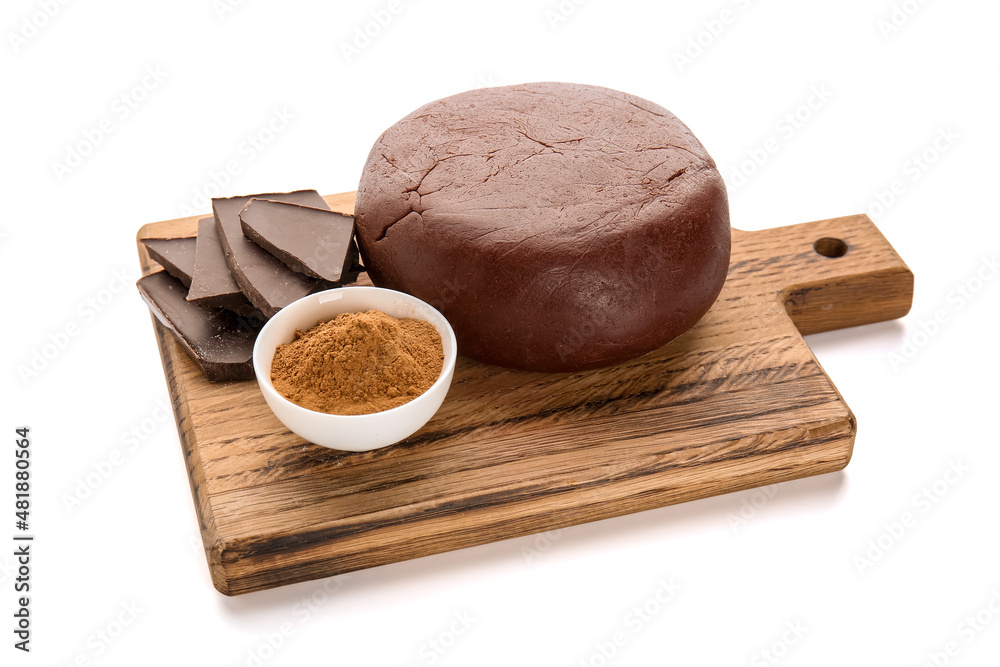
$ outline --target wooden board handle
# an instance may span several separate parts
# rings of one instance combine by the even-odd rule
[[[867,215],[861,214],[757,231],[732,230],[734,237],[741,236],[731,261],[730,278],[736,276],[735,267],[745,276],[748,269],[755,277],[756,284],[776,295],[801,333],[805,335],[899,318],[908,312],[912,304],[914,275]]]

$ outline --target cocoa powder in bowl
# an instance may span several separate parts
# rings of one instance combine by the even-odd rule
[[[339,415],[360,415],[384,411],[407,403],[426,391],[438,378],[443,368],[444,356],[441,338],[435,327],[426,321],[408,318],[397,319],[375,309],[360,313],[345,313],[303,332],[296,329],[294,341],[277,346],[272,363],[271,378],[274,388],[288,400],[310,410]]]

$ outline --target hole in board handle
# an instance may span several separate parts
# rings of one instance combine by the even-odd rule
[[[817,240],[814,244],[814,248],[815,252],[825,257],[832,258],[840,258],[847,254],[849,248],[846,242],[839,238],[825,237]]]

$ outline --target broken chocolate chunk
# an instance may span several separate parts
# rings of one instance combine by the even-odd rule
[[[177,279],[186,287],[190,287],[195,263],[195,257],[196,237],[186,237],[182,238],[150,238],[141,240],[151,258],[162,266],[172,276]]]
[[[293,271],[275,257],[245,237],[238,214],[253,197],[281,201],[328,209],[324,200],[314,189],[285,193],[272,193],[226,198],[217,198],[212,200],[216,226],[232,276],[251,303],[267,317],[271,317],[283,307],[306,295],[332,286],[329,282],[316,279]]]
[[[277,258],[294,271],[334,283],[348,277],[358,258],[358,251],[353,239],[354,219],[331,210],[286,202],[254,198],[249,201],[239,214],[244,235]]]
[[[188,301],[185,297],[187,290],[179,280],[162,271],[139,278],[137,284],[140,294],[156,318],[172,333],[210,382],[253,379],[252,353],[255,340],[264,322],[258,319],[242,317],[224,309],[207,307]]]
[[[199,220],[194,269],[187,300],[203,306],[225,308],[245,317],[263,318],[262,314],[254,308],[243,293],[231,274],[213,217]]]

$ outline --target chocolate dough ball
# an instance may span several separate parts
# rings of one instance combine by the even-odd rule
[[[360,180],[355,210],[358,245],[371,279],[377,285],[409,293],[439,308],[455,329],[460,352],[479,361],[519,369],[554,372],[583,370],[622,362],[658,348],[691,327],[712,306],[727,276],[730,248],[729,212],[725,186],[713,160],[686,126],[670,112],[646,100],[604,87],[559,83],[534,83],[469,91],[427,104],[393,125],[374,143]]]

